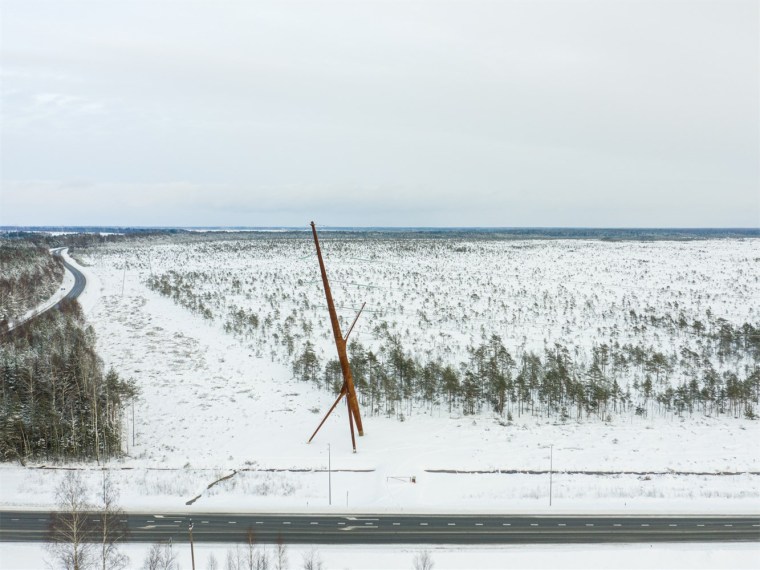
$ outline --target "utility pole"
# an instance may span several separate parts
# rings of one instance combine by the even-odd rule
[[[552,490],[553,468],[553,445],[554,444],[550,445],[550,470],[549,475],[550,473],[549,498],[549,505],[551,508],[552,502]]]
[[[124,258],[124,265],[123,278],[121,295],[123,298],[124,292],[125,283],[126,273],[126,269],[127,265],[126,262],[126,258]]]
[[[346,348],[348,338],[364,307],[364,303],[356,316],[345,337],[342,335],[329,284],[316,230],[315,224],[312,220],[311,227],[319,264],[335,342],[344,381],[339,395],[310,438],[309,443],[311,442],[330,414],[345,395],[349,413],[349,422],[353,451],[356,452],[356,445],[354,433],[354,422],[360,436],[364,436],[364,432],[352,375],[348,359]]]

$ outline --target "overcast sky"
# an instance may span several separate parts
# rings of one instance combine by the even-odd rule
[[[313,219],[322,225],[760,227],[760,17],[757,1],[430,2],[181,2],[0,0],[2,99],[0,225],[198,225],[299,226]]]

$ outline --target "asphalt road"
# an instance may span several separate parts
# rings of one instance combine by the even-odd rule
[[[84,290],[86,286],[86,277],[78,269],[69,263],[63,258],[62,253],[66,248],[62,248],[53,250],[53,255],[61,259],[66,269],[73,274],[75,281],[73,288],[70,290],[64,298],[64,300],[73,300],[79,297],[79,296]],[[53,307],[58,308],[60,304],[60,302]]]
[[[257,542],[274,543],[281,537],[286,543],[333,544],[466,544],[565,543],[588,543],[760,541],[760,516],[608,516],[416,515],[390,515],[230,514],[196,514],[192,516],[171,514],[145,514],[132,513],[122,518],[129,527],[129,542],[189,541],[188,527],[192,519],[194,542],[245,543],[249,529],[253,531]],[[0,511],[0,541],[43,541],[47,539],[51,521],[51,512]],[[93,522],[100,516],[92,514]]]

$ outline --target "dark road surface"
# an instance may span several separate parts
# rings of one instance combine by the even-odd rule
[[[64,300],[73,300],[79,297],[80,294],[84,291],[86,284],[86,278],[77,268],[70,264],[62,257],[62,251],[67,248],[62,248],[53,251],[53,255],[60,258],[67,270],[72,273],[75,279],[75,283],[73,287],[64,298]],[[58,309],[60,302],[53,306]]]
[[[760,541],[760,516],[630,516],[428,515],[387,515],[233,514],[195,514],[191,517],[185,515],[132,513],[123,517],[129,529],[131,542],[188,541],[188,526],[192,519],[194,542],[245,542],[248,531],[253,530],[257,543],[274,543],[281,537],[286,543],[333,544],[488,544],[541,543],[588,543]],[[0,511],[0,541],[45,541],[48,535],[52,515],[47,512]],[[94,513],[90,518],[97,520],[100,516]]]

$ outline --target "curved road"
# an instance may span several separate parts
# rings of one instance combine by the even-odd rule
[[[76,267],[66,261],[62,254],[67,248],[59,248],[52,251],[53,256],[60,258],[64,266],[75,278],[75,282],[73,287],[62,300],[57,303],[53,308],[58,308],[63,300],[74,300],[83,292],[86,286],[86,279],[83,273],[79,271]]]
[[[526,515],[378,515],[238,514],[149,514],[130,513],[122,519],[129,529],[129,542],[187,542],[189,522],[193,521],[193,537],[196,542],[246,542],[249,530],[254,531],[256,542],[273,544],[280,538],[288,543],[315,544],[505,544],[536,543],[590,543],[760,541],[760,516],[726,515],[663,516],[581,515],[534,516]],[[0,541],[45,541],[48,537],[52,512],[0,511]],[[96,525],[100,518],[98,513],[89,516]]]

